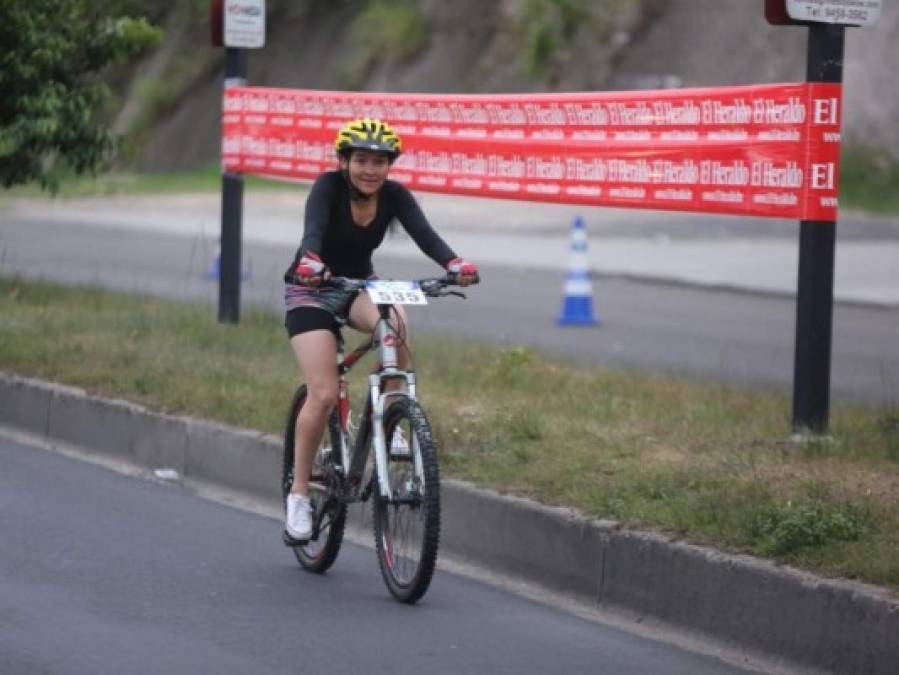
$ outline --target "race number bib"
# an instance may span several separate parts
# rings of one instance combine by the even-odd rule
[[[426,297],[416,282],[405,281],[373,280],[366,283],[366,291],[375,304],[416,305],[424,305],[428,303]]]

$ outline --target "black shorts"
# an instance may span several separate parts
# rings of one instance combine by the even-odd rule
[[[285,303],[287,307],[285,315],[285,326],[290,337],[309,331],[323,329],[331,330],[337,337],[339,328],[347,323],[350,309],[358,294],[357,291],[348,291],[332,287],[318,289],[288,284],[285,288]]]
[[[285,326],[290,338],[302,333],[323,329],[330,330],[337,337],[341,325],[333,314],[327,310],[316,307],[301,307],[285,312]]]

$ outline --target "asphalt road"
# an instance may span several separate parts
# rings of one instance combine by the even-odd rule
[[[412,312],[414,329],[509,344],[525,344],[577,361],[683,374],[712,380],[774,388],[789,394],[792,388],[795,332],[795,300],[788,297],[614,278],[596,279],[593,304],[602,324],[599,328],[557,328],[562,298],[562,280],[560,272],[486,263],[482,266],[484,283],[470,292],[468,302],[446,300]],[[202,299],[214,315],[218,301],[218,284],[203,277],[215,252],[213,240],[137,229],[27,221],[7,216],[0,218],[0,273],[97,284],[128,291],[142,291],[169,297]],[[833,399],[858,400],[880,405],[895,405],[899,398],[899,309],[837,303],[834,310],[832,373]],[[250,243],[244,247],[249,277],[243,284],[243,305],[259,304],[280,310],[282,291],[280,277],[293,252],[281,245]],[[387,256],[379,252],[376,262],[381,276],[430,275],[438,271],[429,261]]]
[[[303,572],[280,542],[278,521],[201,499],[181,486],[144,480],[33,447],[0,435],[0,652],[0,672],[6,675],[123,673],[205,673],[228,674],[389,672],[393,674],[534,673],[705,675],[745,672],[721,661],[595,623],[441,571],[421,605],[409,608],[393,601],[382,584],[373,551],[346,543],[333,570],[323,577]]]

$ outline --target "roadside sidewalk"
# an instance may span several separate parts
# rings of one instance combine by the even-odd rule
[[[477,261],[509,266],[564,271],[568,263],[571,224],[575,216],[582,216],[587,225],[590,262],[594,274],[788,295],[796,294],[798,267],[798,225],[794,222],[599,208],[585,208],[433,195],[419,195],[424,209],[442,235],[459,252]],[[120,196],[66,200],[12,200],[6,212],[20,221],[102,225],[119,231],[133,229],[171,233],[213,242],[219,237],[219,194],[200,194]],[[899,308],[899,223],[846,216],[838,226],[834,296],[837,301]],[[278,244],[290,249],[299,245],[305,190],[247,193],[244,214],[244,241]],[[421,256],[412,242],[402,234],[385,244],[383,251],[393,256],[413,258]]]

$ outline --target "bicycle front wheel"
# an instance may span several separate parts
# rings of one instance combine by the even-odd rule
[[[340,461],[340,441],[337,412],[333,411],[329,419],[328,426],[314,456],[309,486],[313,513],[313,537],[305,544],[292,546],[295,556],[302,567],[310,572],[323,573],[333,565],[341,547],[345,526],[347,505],[338,498],[339,486],[335,463]],[[306,386],[302,385],[297,391],[292,402],[285,429],[282,471],[282,497],[285,504],[293,482],[296,427],[298,417],[306,398]]]
[[[439,470],[435,446],[430,425],[422,408],[412,399],[400,399],[391,404],[386,412],[384,425],[388,458],[387,466],[388,480],[392,494],[389,498],[381,494],[380,483],[375,479],[375,497],[373,507],[374,530],[380,569],[388,589],[397,600],[412,604],[422,597],[429,587],[435,567],[439,542],[440,520]],[[404,451],[400,450],[392,442],[396,434],[402,434],[408,448]]]

